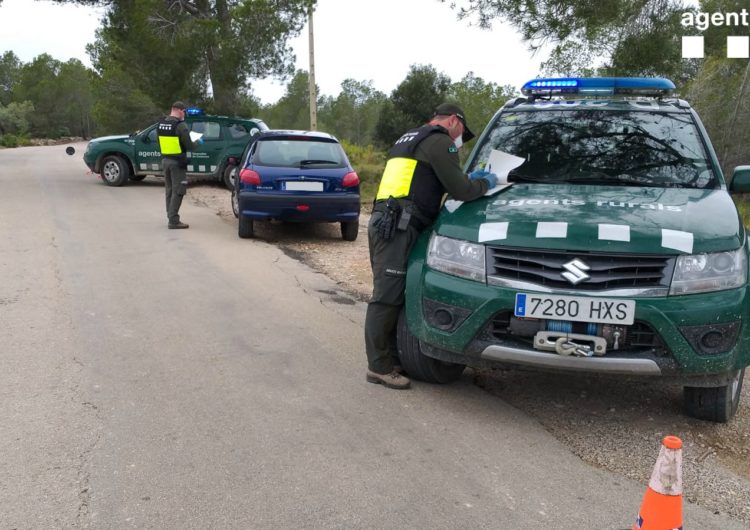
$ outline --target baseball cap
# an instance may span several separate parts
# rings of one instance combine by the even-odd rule
[[[183,110],[187,109],[186,108],[186,105],[181,101],[177,101],[172,104],[172,108]]]
[[[466,121],[464,111],[458,106],[451,103],[443,103],[436,108],[435,111],[434,116],[442,115],[445,116],[455,115],[464,126],[464,130],[462,137],[463,142],[467,142],[475,137],[474,133],[470,130]]]

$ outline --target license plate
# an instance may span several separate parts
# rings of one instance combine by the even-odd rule
[[[634,322],[635,306],[635,300],[610,299],[606,298],[561,296],[540,294],[516,293],[514,313],[516,317],[527,317],[543,319],[577,321],[582,322],[603,323],[630,325]]]
[[[285,190],[292,191],[323,191],[324,187],[323,182],[295,181],[290,181],[285,183]]]

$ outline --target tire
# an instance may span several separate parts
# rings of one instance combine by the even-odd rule
[[[700,419],[720,423],[725,423],[732,419],[738,408],[745,369],[743,368],[735,373],[732,381],[727,385],[716,387],[684,387],[683,397],[685,413],[689,416]]]
[[[115,155],[105,156],[102,162],[101,170],[100,174],[103,180],[107,185],[117,187],[121,186],[127,182],[130,176],[130,169],[126,161],[120,157]]]
[[[245,216],[238,216],[238,236],[241,238],[252,238],[254,234],[253,225],[253,220]]]
[[[237,189],[232,189],[231,196],[231,204],[233,213],[235,217],[235,218],[239,218],[239,211],[238,194],[236,190]]]
[[[444,362],[427,356],[421,352],[418,339],[409,332],[406,320],[405,310],[402,309],[398,319],[397,332],[397,342],[401,366],[410,377],[430,383],[444,384],[453,382],[460,378],[464,370],[465,365]]]
[[[235,165],[229,165],[223,170],[222,180],[225,187],[230,190],[234,190],[236,177],[238,173],[239,168]]]
[[[359,224],[358,219],[357,221],[343,222],[340,223],[341,227],[341,231],[343,240],[348,241],[354,241],[357,239],[359,228]]]
[[[135,182],[144,180],[146,177],[146,175],[131,175],[129,178],[130,181],[135,181]]]

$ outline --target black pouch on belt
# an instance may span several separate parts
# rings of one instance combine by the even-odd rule
[[[391,197],[385,201],[385,207],[383,210],[383,215],[377,225],[377,233],[382,240],[391,240],[396,229],[401,212],[401,207],[398,201]]]

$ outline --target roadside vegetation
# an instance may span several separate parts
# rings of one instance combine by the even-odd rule
[[[174,99],[183,99],[211,113],[261,118],[272,128],[309,129],[308,71],[293,69],[294,61],[288,42],[303,30],[311,0],[290,0],[280,3],[269,0],[221,0],[209,2],[145,0],[138,2],[112,2],[108,0],[55,0],[60,3],[98,5],[105,8],[101,26],[88,50],[93,68],[88,68],[75,58],[63,63],[44,53],[25,64],[10,50],[0,53],[0,147],[28,146],[34,138],[90,137],[133,132],[159,119]],[[686,99],[698,110],[711,137],[725,176],[730,177],[733,167],[750,163],[747,147],[750,143],[750,62],[726,57],[726,37],[737,29],[727,26],[713,26],[701,33],[680,23],[685,12],[740,12],[747,0],[700,0],[697,4],[681,0],[607,1],[590,10],[581,0],[537,0],[529,10],[527,1],[454,0],[458,24],[474,23],[491,31],[493,21],[512,22],[532,49],[547,45],[550,52],[540,75],[579,76],[664,76],[676,81],[679,97]],[[478,132],[509,98],[519,95],[518,87],[494,84],[467,72],[463,79],[453,80],[430,65],[413,64],[403,81],[388,95],[375,89],[372,80],[345,79],[338,94],[318,94],[318,129],[335,135],[342,143],[362,181],[364,203],[371,201],[389,147],[402,132],[428,120],[434,107],[448,99],[462,105],[469,121]],[[253,81],[270,77],[287,80],[283,98],[273,104],[262,104],[253,93]],[[681,36],[700,33],[705,39],[705,59],[681,59]],[[502,69],[502,55],[476,50],[466,53],[489,53]],[[748,209],[744,198],[738,200],[743,216]]]

